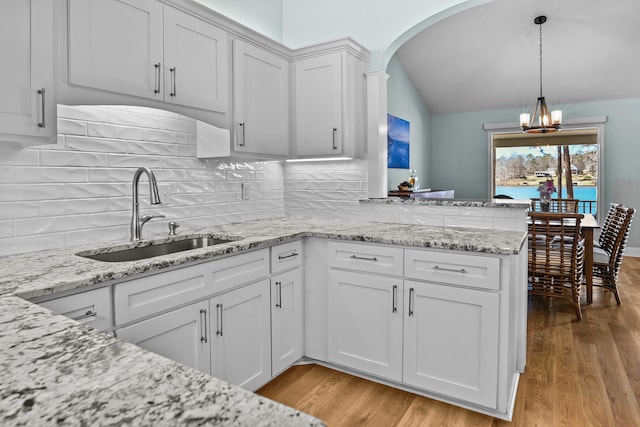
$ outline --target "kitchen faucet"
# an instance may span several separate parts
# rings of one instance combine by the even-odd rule
[[[147,167],[141,167],[136,170],[133,178],[132,193],[132,215],[130,228],[131,234],[131,241],[139,241],[142,237],[142,229],[144,224],[153,218],[164,218],[164,215],[144,215],[140,216],[139,212],[138,189],[139,180],[142,173],[146,173],[149,179],[150,193],[150,204],[155,205],[161,203],[158,189],[156,179],[152,171]]]

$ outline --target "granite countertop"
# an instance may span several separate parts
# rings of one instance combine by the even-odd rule
[[[149,244],[149,241],[104,243],[0,257],[0,364],[0,425],[165,425],[306,426],[325,425],[317,419],[117,339],[109,334],[99,332],[26,300],[115,280],[122,280],[144,273],[271,245],[305,237],[315,237],[479,252],[508,255],[519,253],[526,238],[526,233],[473,229],[301,218],[277,218],[199,229],[172,238],[179,239],[191,236],[212,235],[233,241],[228,243],[138,261],[111,263],[97,261],[75,255],[78,251],[88,254]],[[166,236],[152,242],[171,240]]]
[[[447,199],[433,198],[421,198],[417,197],[413,198],[405,197],[387,197],[389,198],[371,199],[361,199],[358,203],[365,204],[400,205],[417,205],[440,206],[469,207],[498,208],[520,208],[527,209],[531,207],[531,199],[502,199],[480,200]]]

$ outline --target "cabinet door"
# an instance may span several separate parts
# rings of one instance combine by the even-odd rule
[[[50,139],[55,135],[56,121],[55,103],[53,101],[53,8],[51,0],[3,0],[0,4],[0,40],[0,56],[3,60],[0,83],[0,140],[24,141],[31,137]]]
[[[270,380],[271,376],[270,321],[270,306],[269,279],[265,280],[228,292],[210,300],[212,313],[211,320],[212,350],[212,375],[223,379],[251,391],[256,390]]]
[[[183,364],[210,374],[210,345],[207,319],[209,315],[209,301],[203,301],[146,320],[124,328],[117,330],[117,336],[124,340]]]
[[[225,31],[211,24],[173,8],[165,7],[164,36],[164,101],[223,113],[228,110],[228,58],[227,35]]]
[[[404,367],[403,382],[424,389],[488,407],[495,408],[497,402],[499,310],[499,293],[425,283],[405,281]]]
[[[402,380],[402,330],[403,326],[402,315],[403,311],[402,281],[394,278],[334,270],[330,270],[328,314],[329,323],[328,340],[329,361],[345,366],[392,380]]]
[[[148,98],[162,100],[163,33],[163,5],[155,0],[69,0],[69,83]]]
[[[303,321],[302,281],[300,268],[273,277],[271,281],[271,308],[272,334],[272,372],[274,376],[291,366],[295,362],[302,357],[303,351],[302,347],[303,337],[302,327]]]
[[[329,54],[322,56],[310,58],[297,61],[295,66],[296,96],[296,152],[297,156],[333,155],[342,153],[342,72],[342,54]]]
[[[235,134],[235,151],[275,155],[289,155],[289,62],[281,57],[240,40],[234,40],[234,112]]]

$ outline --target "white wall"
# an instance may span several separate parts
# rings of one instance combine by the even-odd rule
[[[204,5],[219,13],[228,17],[264,35],[282,43],[283,41],[283,7],[282,0],[194,0]]]
[[[196,159],[195,120],[169,112],[138,107],[73,107],[59,106],[58,133],[57,144],[26,148],[9,144],[0,144],[0,255],[111,240],[128,239],[131,214],[131,181],[136,167],[149,166],[155,173],[161,193],[162,204],[151,208],[148,204],[148,186],[145,176],[140,184],[142,213],[163,213],[167,219],[155,219],[145,225],[143,231],[145,237],[167,233],[167,222],[177,220],[184,229],[284,215],[283,166],[277,162],[214,161]],[[241,182],[248,182],[251,188],[249,200],[241,200]]]

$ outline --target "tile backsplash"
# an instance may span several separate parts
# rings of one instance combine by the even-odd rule
[[[168,221],[176,220],[185,228],[198,227],[284,215],[283,165],[279,162],[254,162],[205,159],[196,159],[195,120],[173,113],[145,108],[114,106],[60,106],[58,110],[58,133],[57,144],[30,147],[8,144],[0,145],[0,255],[88,243],[128,238],[131,213],[132,178],[137,167],[146,166],[153,170],[158,182],[162,204],[153,207],[148,204],[148,183],[144,174],[140,184],[141,212],[166,215],[165,219],[155,219],[144,225],[143,236],[166,234]],[[249,198],[242,200],[242,183],[249,185]]]
[[[140,184],[141,212],[166,215],[165,219],[154,219],[144,226],[143,237],[163,235],[168,232],[167,222],[174,220],[186,229],[281,216],[314,216],[409,224],[474,227],[505,230],[524,230],[524,210],[445,206],[362,204],[358,201],[367,198],[367,160],[290,163],[234,160],[200,159],[196,157],[196,120],[165,111],[129,106],[68,106],[58,105],[58,143],[32,147],[10,144],[0,144],[0,255],[129,238],[133,171],[142,165],[153,169],[158,182],[162,204],[150,206],[148,202],[148,183],[144,174]],[[248,185],[250,196],[243,201],[242,184]]]

